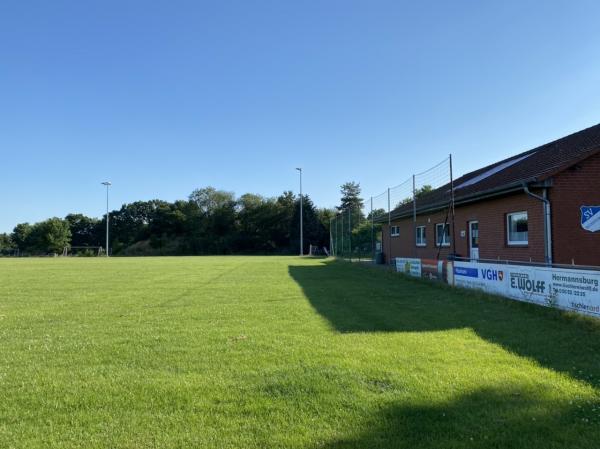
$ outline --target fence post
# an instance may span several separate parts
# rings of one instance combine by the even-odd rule
[[[344,221],[343,210],[340,215],[341,217],[341,231],[342,229],[341,236],[341,247],[342,259],[344,256],[344,240],[343,236],[344,232]]]
[[[413,246],[414,248],[414,253],[415,257],[417,256],[416,237],[416,212],[417,208],[416,203],[416,177],[413,173],[412,180],[413,187],[412,185],[413,199],[413,239],[415,243]]]
[[[333,253],[333,237],[332,228],[333,218],[331,218],[330,221],[330,233],[329,231],[330,237],[329,247],[330,253],[330,257]]]
[[[335,216],[336,226],[336,258],[339,257],[340,242],[340,238],[339,234],[338,225],[339,220],[337,215]]]
[[[449,157],[450,180],[451,190],[451,211],[452,217],[451,215],[452,231],[452,244],[451,248],[452,248],[453,257],[456,257],[456,250],[455,241],[456,243],[455,234],[455,216],[454,193],[453,171],[452,166],[452,154],[450,154]]]
[[[373,198],[371,195],[370,202],[370,206],[371,226],[371,246],[372,260],[374,263],[375,259],[375,255],[376,251],[375,248],[374,231],[374,227],[373,206]]]
[[[349,256],[351,262],[352,260],[352,236],[351,217],[351,206],[348,210],[348,218],[349,238]]]
[[[360,237],[360,235],[359,235],[357,247],[358,256],[358,260],[359,262],[361,261],[362,245]],[[360,231],[361,220],[361,216],[360,209],[359,209],[357,230],[358,229]]]
[[[390,195],[390,189],[389,186],[387,190],[388,222],[388,259],[387,263],[391,265],[391,216]]]
[[[335,216],[334,215],[333,220],[335,224],[334,250],[334,256],[337,257],[337,246],[338,242],[337,223],[337,217]]]

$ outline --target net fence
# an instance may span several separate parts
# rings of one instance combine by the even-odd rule
[[[381,256],[384,247],[392,247],[394,243],[393,238],[399,234],[395,224],[398,219],[411,218],[416,238],[416,225],[419,212],[429,206],[444,206],[450,218],[453,211],[452,161],[450,156],[428,169],[413,175],[404,181],[364,200],[361,208],[339,210],[337,215],[331,220],[331,254],[337,257],[353,260],[374,260]],[[406,248],[404,257],[412,257],[411,251]]]

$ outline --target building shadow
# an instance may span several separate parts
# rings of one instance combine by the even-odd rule
[[[596,388],[600,387],[600,324],[591,319],[575,317],[556,310],[450,287],[442,284],[416,279],[411,279],[389,271],[347,263],[323,260],[318,266],[289,266],[289,274],[299,285],[315,310],[329,321],[332,327],[340,333],[359,332],[419,332],[469,328],[487,341],[501,346],[510,352],[535,360],[541,365],[556,371],[565,373]]]
[[[501,390],[493,389],[482,389],[457,398],[451,402],[433,405],[394,406],[383,409],[362,430],[348,436],[321,444],[316,447],[328,449],[386,449],[493,448],[523,448],[542,447],[547,448],[592,449],[600,436],[600,421],[597,417],[589,419],[600,403],[589,403],[582,407],[578,404],[552,401],[524,390],[506,388]]]

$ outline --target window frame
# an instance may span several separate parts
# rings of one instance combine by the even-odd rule
[[[399,225],[391,225],[390,228],[390,237],[396,237],[400,236],[400,229]],[[395,233],[394,231],[395,228]]]
[[[506,240],[507,246],[518,247],[523,247],[528,246],[528,235],[529,231],[528,222],[528,211],[524,210],[525,211],[521,211],[511,212],[506,214]],[[510,237],[511,232],[510,225],[511,221],[511,217],[518,215],[522,215],[524,214],[527,220],[527,240],[518,240],[512,241]]]
[[[426,228],[428,228],[424,225],[420,225],[422,226],[417,226],[415,230],[415,243],[416,247],[427,247]],[[420,243],[419,238],[419,230],[422,229],[423,231],[421,238],[422,236],[422,240]]]
[[[450,247],[451,243],[450,228],[450,224],[448,223],[436,223],[435,226],[435,243],[436,247]],[[441,243],[438,243],[438,239],[439,233],[438,229],[441,227],[443,233],[442,235],[442,239]],[[448,230],[447,237],[448,237],[446,241],[446,234],[445,229],[447,228]]]

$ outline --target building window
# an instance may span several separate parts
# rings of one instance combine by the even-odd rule
[[[507,241],[508,245],[528,245],[528,216],[527,212],[517,212],[513,213],[507,214]]]
[[[400,233],[399,226],[391,226],[390,230],[390,234],[392,237],[396,237],[400,235]]]
[[[439,223],[441,224],[436,224],[436,245],[439,247],[450,246],[450,233],[449,224]]]
[[[423,247],[427,246],[426,245],[426,226],[418,226],[416,229],[416,246]]]

